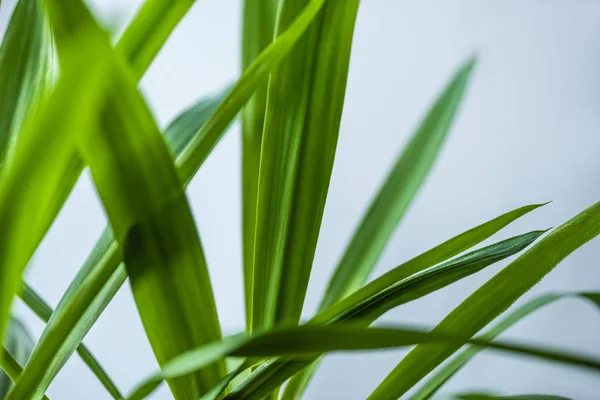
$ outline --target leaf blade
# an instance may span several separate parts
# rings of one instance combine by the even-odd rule
[[[454,310],[437,326],[435,330],[445,329],[460,326],[456,331],[467,336],[475,334],[508,307],[556,266],[563,259],[583,244],[600,234],[600,203],[596,203],[559,227],[509,265],[470,296]],[[418,345],[393,370],[371,395],[371,399],[385,398],[402,395],[425,375],[458,349],[460,346],[442,346],[426,349]]]
[[[512,312],[504,318],[492,328],[480,337],[486,340],[492,340],[506,330],[527,316],[541,308],[562,299],[570,297],[580,297],[589,301],[600,309],[600,293],[567,293],[565,294],[549,294],[540,296],[533,299]],[[429,399],[471,359],[480,351],[476,348],[467,348],[431,376],[411,397],[415,400],[422,400]]]
[[[400,326],[380,327],[363,327],[350,324],[319,326],[306,325],[292,328],[279,328],[260,334],[248,337],[241,335],[230,336],[219,342],[212,343],[183,354],[169,362],[162,371],[141,383],[128,399],[141,399],[154,390],[163,378],[182,375],[227,356],[232,357],[269,357],[285,355],[289,357],[310,357],[316,353],[335,351],[345,351],[402,347],[420,343],[467,343],[489,348],[514,352],[550,360],[558,361],[589,368],[600,372],[600,360],[578,355],[535,347],[502,342],[491,342],[480,339],[469,339],[449,333],[434,333],[426,330]]]

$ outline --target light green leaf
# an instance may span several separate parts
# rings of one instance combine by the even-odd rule
[[[119,267],[120,256],[116,250],[116,245],[112,240],[112,232],[105,232],[104,239],[97,243],[94,251],[67,290],[56,308],[56,321],[50,320],[32,356],[33,361],[39,348],[41,362],[34,363],[37,373],[26,374],[40,391],[45,390],[57,372],[72,353],[123,283],[127,276],[124,266]],[[177,158],[176,162],[179,168],[179,174],[187,183],[206,158],[227,127],[256,88],[267,79],[269,71],[283,58],[313,19],[325,0],[314,0],[292,26],[273,43],[242,76],[223,103],[202,129],[194,134],[188,147]],[[43,377],[50,362],[53,362],[52,373]],[[53,331],[52,341],[43,337]]]
[[[201,245],[187,201],[172,159],[148,108],[136,88],[136,84],[119,58],[114,56],[108,40],[98,43],[96,51],[105,54],[111,64],[110,83],[110,99],[104,104],[108,118],[100,119],[101,129],[81,135],[80,146],[83,157],[90,167],[91,173],[121,249],[137,306],[150,343],[160,364],[184,351],[220,338],[221,334],[209,278]],[[169,384],[176,398],[194,398],[213,387],[225,372],[225,363],[219,362],[189,376],[171,380]],[[67,9],[62,4],[56,8],[60,18],[52,20],[58,25],[63,23],[67,31],[75,25],[69,20],[78,13],[88,13],[83,3],[72,3]],[[89,29],[100,38],[107,37],[89,15],[76,21],[82,29]],[[85,26],[82,21],[90,19],[90,27]]]
[[[262,357],[285,356],[289,358],[310,358],[319,353],[335,351],[370,350],[403,347],[421,343],[467,343],[483,347],[511,352],[588,368],[600,374],[600,361],[584,355],[576,355],[564,352],[503,342],[491,342],[480,339],[469,339],[450,333],[430,332],[426,330],[396,326],[392,327],[363,327],[353,324],[340,324],[327,326],[314,326],[308,325],[289,328],[279,328],[249,337],[238,335],[228,337],[221,341],[208,344],[183,354],[164,365],[161,372],[151,377],[138,386],[129,399],[141,399],[148,395],[160,384],[162,380],[185,375],[225,357]]]
[[[579,297],[589,300],[593,304],[600,309],[600,293],[567,293],[563,294],[548,294],[537,297],[523,305],[509,314],[490,330],[480,337],[485,340],[492,340],[506,330],[527,316],[544,306],[553,303],[558,300],[573,297]],[[439,370],[434,373],[411,397],[414,400],[425,400],[431,398],[439,389],[444,384],[450,379],[481,350],[478,348],[474,347],[472,348],[467,348]]]
[[[357,290],[365,283],[376,264],[389,239],[423,183],[435,161],[457,112],[476,61],[472,59],[463,65],[457,72],[430,109],[397,160],[390,173],[369,207],[348,245],[330,281],[321,304],[321,309],[324,309]]]
[[[241,117],[242,133],[242,227],[244,286],[247,329],[250,329],[252,304],[253,255],[256,212],[256,203],[261,141],[266,108],[267,86],[266,82],[257,88],[255,93],[243,108]],[[246,70],[251,64],[271,42],[274,36],[276,14],[279,0],[244,0],[242,51],[242,70]]]
[[[88,348],[82,343],[77,346],[77,351],[82,359],[111,395],[115,399],[121,399],[123,397],[114,383]],[[33,288],[24,283],[20,294],[19,295],[25,304],[42,320],[47,323],[52,316],[53,310]],[[31,348],[33,350],[33,343]]]
[[[314,317],[308,324],[325,324],[356,321],[360,324],[369,325],[385,312],[393,308],[421,297],[479,271],[489,265],[517,253],[537,239],[543,232],[535,231],[497,243],[445,262],[435,267],[427,269],[398,281],[389,282],[389,285],[372,295],[364,295],[370,292],[372,283],[346,299]],[[301,361],[270,360],[247,379],[234,389],[235,394],[243,398],[248,397],[258,397],[278,386],[296,372],[304,368],[315,360]],[[284,393],[286,397],[296,398],[299,393],[294,391],[296,386]]]
[[[579,214],[559,227],[505,268],[476,291],[447,316],[434,330],[434,332],[451,331],[466,337],[471,337],[504,311],[529,289],[537,283],[561,261],[572,252],[596,236],[600,233],[600,201]],[[418,346],[405,357],[371,395],[371,399],[398,398],[443,361],[461,347],[455,343],[436,346]]]
[[[60,80],[57,88],[44,103],[36,114],[29,117],[17,144],[10,164],[2,172],[0,179],[0,235],[3,239],[0,243],[0,337],[4,336],[6,324],[14,295],[18,292],[23,271],[46,229],[49,216],[53,213],[56,188],[61,185],[62,173],[69,161],[74,148],[74,136],[92,121],[95,104],[101,94],[99,84],[104,68],[96,56],[85,51],[78,50],[79,55],[71,51],[64,67],[65,75]]]
[[[116,45],[116,49],[120,52],[131,67],[133,75],[136,81],[142,77],[153,61],[173,31],[195,2],[195,0],[145,0],[132,21]]]
[[[108,229],[61,299],[53,315],[41,336],[32,356],[31,365],[27,365],[24,372],[25,378],[33,387],[37,387],[37,395],[41,395],[47,388],[54,377],[81,342],[85,335],[124,282],[127,276],[124,266],[118,268],[121,258],[117,253],[117,247],[113,240],[112,232]],[[73,152],[71,160],[62,172],[63,179],[55,191],[54,202],[54,211],[47,217],[46,226],[40,236],[40,240],[71,191],[83,168],[83,163],[77,153]],[[140,37],[141,33],[151,28],[152,18],[135,18],[122,39],[128,37]],[[162,45],[166,31],[162,31],[161,35],[155,37],[151,40],[141,42],[140,45],[147,46],[148,50],[132,47],[138,54],[148,54],[156,51]],[[133,72],[135,76],[141,77],[148,65],[137,63]],[[134,54],[126,51],[126,46],[122,45],[121,51],[127,59],[135,59]],[[198,106],[209,111],[212,107],[209,101]],[[176,141],[181,140],[169,134],[168,128],[165,136]],[[172,29],[177,21],[165,21]],[[174,7],[180,7],[180,2],[169,2]],[[74,294],[82,286],[82,293]],[[179,127],[178,123],[174,125],[175,129]],[[195,132],[188,132],[189,137]],[[175,11],[169,15],[176,15]],[[77,301],[71,302],[76,297]]]
[[[46,16],[42,6],[42,0],[20,0],[14,10],[0,48],[0,164],[8,163],[24,123],[41,101],[48,94],[52,74],[53,48],[51,36]]]
[[[12,382],[16,381],[19,377],[22,371],[22,369],[19,363],[4,346],[0,351],[0,368],[9,378]],[[43,400],[48,400],[47,396],[43,396]],[[4,398],[4,393],[0,393],[2,396],[0,398]]]

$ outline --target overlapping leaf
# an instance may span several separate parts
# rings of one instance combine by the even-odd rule
[[[0,48],[0,164],[7,163],[26,119],[48,91],[51,79],[53,46],[47,19],[42,4],[42,0],[21,0],[16,5]]]
[[[247,329],[250,328],[252,304],[253,254],[256,213],[256,205],[260,152],[262,134],[266,108],[267,84],[265,83],[259,87],[243,109],[241,118],[242,126],[242,225],[244,285]],[[245,0],[243,18],[242,57],[242,70],[246,70],[259,55],[271,42],[274,36],[276,12],[279,0]]]
[[[32,357],[41,360],[31,364],[31,369],[35,368],[38,373],[31,372],[32,380],[40,393],[44,391],[54,376],[78,345],[127,277],[124,267],[119,267],[119,255],[116,251],[116,245],[112,240],[111,232],[107,231],[97,244],[92,254],[67,290],[56,308],[56,317],[51,319]],[[179,154],[176,161],[179,168],[178,172],[185,182],[189,181],[208,155],[225,130],[256,88],[266,81],[269,72],[283,58],[306,29],[326,0],[313,0],[292,26],[264,51],[261,55],[242,76],[217,110],[206,124],[202,124],[202,128],[190,137],[189,145]],[[43,376],[50,362],[52,362],[51,374]],[[53,340],[46,340],[43,336],[53,331]],[[40,356],[36,357],[38,347]]]
[[[95,66],[89,63],[97,60],[86,52],[78,52],[88,57],[76,55],[71,51],[64,67],[65,73],[56,89],[36,114],[29,117],[16,145],[8,167],[3,170],[0,179],[0,253],[0,337],[4,337],[5,329],[11,303],[20,286],[22,272],[47,228],[47,222],[54,212],[55,193],[62,181],[62,173],[68,164],[74,147],[74,135],[88,126],[93,117],[96,101],[100,94],[99,80],[103,71],[102,64]]]
[[[256,215],[257,223],[254,250],[252,316],[252,329],[263,329],[282,322],[297,323],[301,313],[315,250],[332,169],[343,105],[354,25],[359,1],[328,2],[305,35],[271,76],[261,149]],[[280,32],[288,27],[308,2],[307,0],[283,0],[279,9],[276,31]]]
[[[380,282],[374,281],[350,297],[320,313],[311,320],[309,324],[319,324],[359,320],[364,324],[370,324],[384,312],[395,306],[411,301],[448,285],[474,273],[497,261],[521,250],[535,240],[542,232],[536,231],[506,240],[443,263],[434,268],[423,270],[408,277],[389,281],[390,277],[397,276],[411,261],[392,270],[386,280],[388,286],[380,287]],[[235,395],[243,398],[262,395],[283,383],[290,376],[309,365],[311,361],[294,362],[274,359],[265,363],[247,379],[234,389]],[[293,397],[298,394],[291,389],[283,394]],[[481,226],[481,232],[490,227],[490,222]],[[456,242],[463,234],[448,242]],[[420,255],[416,260],[424,258]],[[476,232],[469,232],[474,236]]]
[[[450,333],[435,333],[420,329],[401,327],[382,327],[370,328],[358,326],[353,323],[327,326],[312,326],[308,325],[292,328],[276,329],[249,337],[242,335],[227,337],[222,341],[209,344],[181,355],[164,366],[161,372],[142,382],[128,399],[133,400],[143,399],[155,389],[163,379],[185,375],[225,357],[269,357],[281,355],[291,358],[311,358],[317,353],[345,350],[367,350],[403,347],[419,343],[467,343],[483,347],[517,353],[588,368],[600,374],[600,360],[581,355],[510,343],[488,341],[481,339],[469,339]]]
[[[512,312],[504,318],[496,325],[480,338],[487,340],[492,340],[506,330],[521,320],[537,310],[560,299],[575,297],[579,297],[589,301],[600,309],[600,293],[587,293],[582,293],[549,294],[540,296],[533,299]],[[481,350],[477,348],[468,348],[462,352],[436,372],[420,387],[418,391],[411,395],[411,398],[415,400],[425,400],[430,398],[438,391],[440,387],[450,379]]]
[[[454,310],[435,328],[434,332],[451,331],[466,337],[471,337],[504,311],[529,289],[538,282],[569,254],[596,236],[600,233],[600,203],[596,203],[559,227],[509,265],[470,296]],[[402,360],[370,396],[371,399],[381,399],[398,398],[459,348],[455,343],[436,346],[417,346]]]

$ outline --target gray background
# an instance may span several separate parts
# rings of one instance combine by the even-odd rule
[[[494,239],[557,225],[599,200],[600,92],[600,0],[506,0],[500,1],[364,0],[359,11],[339,145],[306,307],[307,317],[314,311],[323,287],[354,226],[407,137],[450,74],[469,54],[479,53],[479,63],[464,106],[432,174],[388,246],[376,269],[376,275],[460,232],[518,206],[537,202],[554,201],[499,233]],[[222,88],[240,73],[240,0],[199,0],[173,35],[142,82],[142,89],[161,126],[199,97]],[[239,128],[236,124],[222,140],[187,191],[202,235],[223,327],[229,334],[243,327],[240,237],[240,151]],[[80,182],[32,262],[26,279],[55,305],[105,225],[105,218],[87,174]],[[498,389],[507,394],[544,392],[584,399],[599,399],[600,378],[586,371],[488,352],[479,356],[446,386],[446,392],[482,388]],[[124,287],[85,340],[121,388],[127,390],[156,368],[128,287]],[[600,357],[600,316],[589,304],[568,299],[539,312],[511,329],[505,336],[576,350]],[[368,353],[329,356],[308,390],[307,398],[364,399],[406,351]],[[506,263],[502,263],[449,288],[387,314],[384,321],[434,324]],[[525,297],[551,291],[600,290],[598,238],[574,253]],[[108,399],[108,395],[76,356],[66,366],[48,391],[51,399]],[[106,23],[124,25],[140,0],[95,0],[89,2]],[[19,303],[16,309],[37,336],[44,326]],[[0,25],[4,29],[11,0],[3,2]],[[165,386],[152,398],[169,399]]]

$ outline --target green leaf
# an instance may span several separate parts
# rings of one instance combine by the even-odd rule
[[[105,104],[106,114],[112,117],[100,119],[101,129],[81,135],[80,146],[83,157],[90,167],[91,173],[122,252],[137,306],[150,343],[160,364],[184,351],[220,338],[221,334],[206,264],[197,231],[173,161],[149,110],[136,88],[136,84],[119,58],[115,57],[104,32],[87,16],[76,21],[82,29],[90,29],[97,37],[106,39],[98,44],[96,51],[105,54],[111,64],[110,84],[110,99]],[[215,385],[225,373],[225,363],[219,362],[189,376],[171,380],[169,384],[176,398],[195,398]],[[83,3],[75,3],[66,8],[58,5],[56,24],[64,23],[66,31],[74,26],[69,19],[78,12],[87,13]],[[90,20],[90,27],[83,25],[82,21]]]
[[[114,399],[121,399],[123,397],[114,383],[102,367],[99,362],[87,347],[82,342],[77,348],[77,352],[85,363],[96,376]],[[20,294],[19,295],[26,305],[41,319],[47,323],[52,316],[53,310],[34,289],[25,283],[24,283]]]
[[[136,81],[142,77],[170,35],[195,2],[195,0],[146,0],[136,14],[133,20],[117,43],[116,49],[121,53],[132,68],[132,72]]]
[[[561,299],[573,297],[578,297],[589,300],[593,304],[600,309],[600,293],[587,293],[546,294],[535,298],[510,313],[491,329],[480,337],[485,340],[492,340],[506,330],[524,318],[542,307]],[[414,400],[423,400],[431,398],[439,389],[443,385],[450,379],[481,350],[474,347],[472,348],[467,348],[439,370],[434,373],[411,397]]]
[[[488,238],[515,220],[543,205],[536,204],[518,208],[460,234],[395,268],[373,281],[368,285],[358,291],[350,298],[345,299],[341,304],[336,304],[320,312],[318,318],[328,320],[339,312],[349,308],[363,300],[375,295],[390,286],[456,255],[472,247]],[[316,363],[290,380],[284,392],[284,399],[297,398],[304,390],[316,368]]]
[[[468,339],[451,333],[429,332],[425,330],[395,326],[370,328],[349,324],[314,326],[308,325],[289,328],[279,328],[249,337],[238,335],[228,337],[221,341],[208,344],[183,354],[167,363],[160,372],[141,383],[128,399],[141,399],[148,395],[160,384],[162,380],[185,375],[225,357],[262,357],[285,356],[289,358],[310,358],[319,353],[335,351],[370,350],[403,347],[421,343],[467,343],[483,347],[517,353],[592,369],[596,372],[600,372],[600,361],[584,355],[578,355],[535,347],[501,342],[491,342],[479,339]]]
[[[508,396],[498,395],[493,395],[482,393],[466,393],[453,396],[453,398],[463,400],[570,400],[569,398],[561,396],[551,395],[532,394],[526,395],[512,395]]]
[[[61,299],[53,315],[40,338],[32,356],[32,363],[25,368],[25,379],[37,388],[36,394],[41,395],[47,388],[52,380],[81,342],[85,335],[124,282],[127,276],[124,267],[118,268],[121,258],[117,253],[117,248],[111,232],[107,230]],[[54,202],[54,211],[48,215],[46,226],[39,238],[40,240],[71,191],[83,168],[83,163],[77,153],[73,152],[71,160],[62,172],[63,179],[55,191]],[[123,40],[128,36],[139,37],[141,32],[149,30],[152,18],[136,18],[128,28]],[[187,133],[190,138],[195,132],[181,132],[179,124],[172,124],[173,134],[169,128],[165,135],[176,143],[180,143],[181,138],[172,135]],[[190,109],[190,115],[199,115],[203,110],[209,112],[212,108],[211,100]],[[155,49],[163,43],[155,40],[148,40],[139,44]],[[146,67],[139,63],[133,72],[135,76],[142,76]],[[127,52],[123,45],[121,51],[127,59],[134,59],[133,54]],[[138,49],[139,54],[147,54],[153,50]],[[84,291],[75,296],[75,292],[82,286]],[[173,7],[179,7],[181,2],[172,2]],[[169,23],[172,29],[176,21],[170,19]],[[162,35],[169,33],[163,30]],[[189,128],[198,127],[192,124]]]
[[[434,332],[451,331],[466,337],[471,337],[504,311],[529,289],[537,283],[561,261],[576,249],[596,236],[600,233],[600,201],[579,214],[559,227],[505,268],[476,291],[447,316],[434,330]],[[371,399],[398,398],[462,346],[455,344],[446,344],[438,346],[417,346],[402,360],[370,396]]]
[[[265,83],[257,88],[255,93],[243,108],[241,117],[242,133],[242,224],[244,287],[247,329],[250,329],[252,304],[253,255],[256,214],[256,203],[261,141],[266,108],[267,84]],[[274,31],[277,8],[279,0],[245,0],[243,18],[242,57],[242,70],[246,70],[251,64],[272,41],[274,35]]]
[[[411,301],[451,284],[484,268],[502,259],[517,253],[537,239],[544,232],[534,231],[483,248],[425,270],[398,281],[390,282],[388,286],[372,295],[364,295],[370,292],[372,283],[346,299],[314,317],[308,324],[325,324],[356,321],[360,324],[369,325],[385,312],[393,308]],[[254,396],[258,397],[278,386],[296,372],[304,368],[315,360],[299,361],[274,360],[268,363],[235,388],[234,392],[242,398]],[[293,398],[299,394],[295,386],[284,394]]]
[[[256,216],[257,220],[254,251],[252,329],[265,329],[277,323],[297,323],[300,317],[313,260],[335,154],[343,104],[354,24],[359,1],[353,0],[327,3],[307,32],[273,74],[270,79],[266,115],[261,147]],[[307,3],[307,0],[283,0],[279,9],[276,31],[280,32],[287,27]]]
[[[69,161],[75,145],[74,140],[75,133],[85,128],[94,117],[93,112],[100,93],[100,84],[104,68],[95,55],[79,50],[80,55],[71,51],[64,67],[64,76],[59,80],[58,87],[41,106],[39,111],[28,119],[14,150],[11,163],[2,172],[0,179],[0,235],[3,239],[0,244],[0,337],[4,336],[5,328],[13,298],[19,289],[22,273],[47,228],[47,222],[54,209],[55,193],[63,178],[62,173]]]
[[[16,381],[19,377],[22,371],[22,369],[19,363],[11,354],[7,349],[3,347],[0,351],[0,369],[9,377],[12,382]],[[43,396],[43,400],[48,400],[47,396]],[[5,393],[0,393],[3,397],[4,394]]]
[[[120,256],[117,252],[110,231],[105,231],[103,240],[97,243],[95,249],[63,296],[56,309],[56,321],[50,320],[31,359],[42,360],[31,364],[31,373],[27,373],[28,366],[24,373],[40,391],[45,390],[57,372],[69,357],[126,279],[127,275],[124,267],[119,267]],[[180,175],[187,183],[206,158],[227,127],[256,88],[267,79],[269,71],[285,56],[313,19],[325,0],[314,0],[292,26],[273,43],[242,76],[223,103],[201,130],[193,134],[189,145],[176,159]],[[50,362],[52,362],[52,374],[43,376]],[[52,339],[43,338],[52,331]],[[36,356],[38,348],[40,356]]]
[[[11,357],[13,359],[20,365],[24,365],[27,361],[33,349],[34,345],[33,339],[21,321],[13,317],[9,326],[8,334],[6,339],[4,342],[4,347]],[[0,399],[4,399],[12,383],[11,377],[5,373],[0,372]]]
[[[321,304],[321,309],[324,309],[357,290],[365,283],[376,264],[389,239],[423,183],[435,161],[454,119],[462,99],[476,61],[472,58],[459,69],[428,112],[399,157],[387,178],[372,202],[349,243],[330,281]]]
[[[52,41],[47,19],[40,0],[19,0],[13,12],[0,49],[0,165],[9,161],[24,123],[38,104],[48,93],[50,85],[52,71],[53,51]]]

